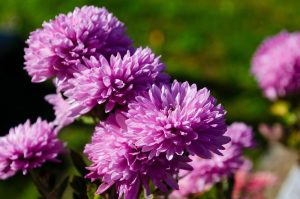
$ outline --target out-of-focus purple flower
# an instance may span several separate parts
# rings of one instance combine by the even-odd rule
[[[14,175],[16,172],[21,171],[25,174],[31,169],[39,167],[46,161],[57,161],[56,158],[58,154],[63,150],[63,144],[57,137],[57,132],[53,129],[53,125],[41,120],[39,117],[36,122],[31,125],[29,119],[24,123],[14,128],[10,129],[9,134],[5,136],[0,138],[0,179],[5,179]]]
[[[179,190],[171,194],[172,198],[184,198],[191,194],[199,194],[209,189],[213,184],[221,181],[223,177],[229,176],[239,169],[239,167],[243,164],[244,160],[238,147],[228,147],[224,152],[224,156],[214,155],[212,159],[203,159],[199,157],[195,156],[189,157],[193,160],[190,164],[194,170],[190,172],[180,171],[179,175],[183,178],[178,181],[179,186]]]
[[[223,153],[223,156],[214,155],[211,159],[203,159],[199,157],[193,156],[191,157],[192,161],[190,164],[195,170],[189,172],[185,171],[180,171],[179,176],[183,177],[178,181],[179,187],[179,191],[175,191],[171,194],[171,198],[186,198],[190,194],[199,194],[210,188],[214,183],[220,182],[222,178],[231,176],[239,169],[243,166],[247,165],[247,160],[243,157],[242,152],[243,148],[251,147],[253,142],[253,134],[251,128],[242,123],[234,123],[229,126],[227,132],[224,134],[228,136],[233,140],[229,143],[225,145],[226,148]]]
[[[235,122],[228,126],[227,132],[224,134],[231,138],[231,144],[243,148],[248,148],[254,146],[254,142],[253,137],[252,127],[249,126],[242,122]]]
[[[170,161],[167,160],[164,155],[152,159],[148,159],[148,153],[141,150],[141,148],[134,146],[126,136],[128,132],[127,127],[125,122],[126,118],[123,113],[119,112],[110,115],[108,119],[97,126],[91,143],[86,145],[84,152],[93,164],[87,168],[91,172],[86,176],[93,180],[101,180],[102,184],[98,188],[97,193],[100,194],[106,191],[110,187],[115,185],[120,198],[124,194],[124,199],[134,199],[138,198],[138,194],[141,186],[144,186],[147,194],[150,194],[149,180],[151,180],[156,187],[163,191],[168,192],[167,185],[174,189],[178,189],[177,181],[174,178],[174,174],[178,173],[178,169],[192,169],[187,163],[190,159],[183,156],[176,156]]]
[[[135,140],[135,145],[141,147],[146,152],[150,152],[149,157],[150,159],[163,153],[166,154],[167,159],[171,160],[175,154],[181,155],[185,152],[205,158],[211,158],[213,153],[221,155],[220,150],[224,149],[223,145],[230,141],[229,137],[223,136],[226,131],[225,116],[225,112],[222,106],[217,104],[215,99],[211,96],[209,91],[205,88],[198,91],[195,84],[190,86],[187,82],[181,83],[174,81],[173,85],[163,85],[159,86],[153,85],[149,91],[140,96],[136,97],[135,101],[129,103],[128,118],[127,123],[133,140]]]
[[[25,49],[25,68],[31,77],[33,82],[40,82],[57,75],[59,79],[63,80],[71,76],[75,72],[84,68],[83,63],[83,59],[101,55],[108,57],[112,54],[121,53],[125,53],[132,44],[131,40],[126,36],[124,25],[115,17],[104,8],[99,8],[92,6],[85,6],[81,8],[75,8],[75,10],[66,15],[62,14],[58,15],[55,19],[44,23],[42,29],[39,29],[31,33],[29,39],[27,40],[28,48]]]
[[[52,122],[60,128],[64,127],[70,124],[74,121],[75,118],[70,116],[70,106],[59,92],[55,94],[53,94],[47,95],[45,98],[47,102],[54,106],[53,107],[55,114],[56,117],[54,121]]]
[[[252,72],[264,92],[265,96],[272,100],[273,100],[279,97],[283,97],[288,94],[300,91],[300,33],[294,33],[282,32],[278,34],[265,40],[255,53],[252,62]]]
[[[145,49],[139,48],[133,53],[127,52],[123,59],[119,53],[117,56],[111,56],[110,61],[101,56],[97,60],[94,56],[90,60],[86,60],[86,64],[90,69],[81,71],[80,73],[75,73],[73,78],[69,80],[70,89],[69,87],[64,94],[68,97],[68,100],[71,105],[72,115],[76,116],[87,113],[89,111],[98,104],[105,104],[105,111],[109,112],[117,105],[126,105],[127,102],[135,97],[139,93],[148,89],[153,83],[162,82],[166,82],[170,79],[168,76],[162,73],[166,67],[160,62],[160,58],[155,56],[148,47]]]

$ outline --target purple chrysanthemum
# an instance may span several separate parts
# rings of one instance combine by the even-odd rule
[[[162,73],[166,67],[160,62],[159,58],[154,55],[149,48],[144,49],[139,48],[133,53],[127,52],[123,59],[119,53],[117,56],[111,56],[110,61],[101,56],[97,59],[94,57],[86,61],[86,65],[90,67],[90,69],[81,71],[80,73],[75,73],[73,78],[69,80],[70,89],[63,93],[67,96],[72,108],[72,115],[77,116],[86,113],[98,104],[105,104],[105,111],[108,112],[112,110],[117,104],[121,105],[125,105],[129,100],[133,98],[139,93],[149,88],[153,83],[160,82],[167,82],[169,77]]]
[[[121,53],[125,53],[132,43],[125,33],[125,26],[115,17],[104,8],[99,8],[92,6],[85,6],[81,8],[75,8],[75,10],[66,15],[62,14],[58,15],[55,19],[44,23],[42,29],[39,29],[31,33],[29,39],[27,40],[28,48],[25,49],[25,68],[31,77],[33,82],[41,82],[56,75],[63,80],[82,68],[83,59],[101,55],[108,57],[112,54]]]
[[[92,179],[92,181],[100,179],[102,182],[97,191],[98,195],[102,193],[114,184],[120,197],[124,194],[124,199],[134,199],[138,198],[138,194],[141,186],[145,187],[147,194],[150,194],[149,179],[161,190],[167,192],[168,190],[167,185],[174,189],[178,189],[178,185],[174,178],[179,169],[192,169],[187,163],[191,159],[181,156],[175,156],[172,161],[168,161],[164,155],[151,159],[148,159],[148,153],[141,150],[141,148],[134,146],[126,137],[127,133],[127,127],[125,121],[127,119],[120,111],[115,114],[111,114],[109,118],[104,122],[97,126],[94,135],[93,135],[91,144],[87,144],[84,151],[93,164],[87,168],[91,172],[86,176]]]
[[[254,143],[252,129],[251,127],[242,122],[235,122],[228,126],[227,132],[224,134],[231,138],[231,142],[232,144],[240,147],[241,148],[246,148],[253,147],[254,145]]]
[[[167,159],[171,160],[175,154],[181,155],[186,151],[193,155],[195,154],[204,158],[211,158],[213,153],[221,155],[220,150],[224,149],[223,145],[229,142],[230,139],[223,134],[226,132],[225,116],[225,112],[222,106],[217,104],[215,99],[211,96],[209,91],[205,88],[198,90],[195,84],[190,86],[187,82],[181,83],[176,81],[171,85],[163,85],[159,86],[153,85],[149,91],[144,93],[144,95],[136,97],[135,101],[129,103],[128,119],[127,123],[136,146],[142,147],[143,151],[150,151],[150,158],[158,156],[162,153],[166,153]]]
[[[221,181],[225,177],[231,176],[239,169],[247,163],[247,160],[243,156],[242,151],[244,148],[253,147],[253,133],[250,127],[242,123],[234,123],[228,127],[228,129],[225,135],[229,136],[231,138],[231,142],[225,145],[226,148],[223,153],[223,156],[214,155],[212,159],[209,160],[194,156],[191,157],[192,161],[190,164],[195,170],[188,172],[184,171],[180,171],[180,176],[182,177],[179,181],[179,191],[174,191],[171,198],[186,198],[190,194],[197,194],[201,193],[212,186],[213,184]]]
[[[60,128],[64,127],[72,123],[75,119],[75,118],[70,116],[71,111],[70,110],[70,106],[59,92],[58,93],[45,96],[45,100],[50,103],[53,107],[55,114],[56,117],[54,121],[52,122]]]
[[[57,137],[57,132],[53,129],[53,125],[43,121],[39,118],[35,123],[31,125],[29,120],[22,124],[14,128],[10,129],[9,134],[5,136],[0,138],[0,179],[5,179],[15,174],[16,172],[21,171],[25,174],[31,169],[41,166],[44,162],[49,161],[57,161],[56,158],[59,152],[63,151],[63,144]]]
[[[244,158],[242,157],[238,148],[230,148],[224,151],[224,156],[219,156],[215,155],[212,159],[203,159],[199,157],[194,156],[190,157],[193,161],[189,164],[193,167],[193,171],[190,172],[180,171],[179,175],[183,178],[178,181],[179,186],[179,190],[175,191],[171,194],[171,198],[186,198],[190,194],[197,194],[201,193],[210,188],[213,184],[222,180],[222,178],[228,176],[232,174],[243,164]]]
[[[252,72],[264,92],[265,96],[272,100],[273,100],[279,97],[283,97],[288,94],[300,91],[300,33],[295,33],[281,32],[281,33],[265,40],[261,46],[259,47],[254,56],[252,62]]]

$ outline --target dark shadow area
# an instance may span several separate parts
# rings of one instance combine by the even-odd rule
[[[53,90],[50,86],[48,87],[44,84],[32,84],[30,78],[24,69],[24,61],[23,57],[24,53],[25,42],[16,35],[7,33],[0,33],[0,63],[2,68],[0,73],[1,95],[0,99],[1,109],[1,113],[0,134],[3,135],[8,132],[9,128],[25,122],[29,118],[33,123],[39,116],[45,119],[52,119],[52,115],[53,113],[51,107],[44,99],[45,95],[53,92]]]

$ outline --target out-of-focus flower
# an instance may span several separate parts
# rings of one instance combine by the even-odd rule
[[[264,189],[271,185],[275,184],[276,180],[276,178],[274,175],[274,174],[267,172],[255,172],[250,178],[247,184],[246,190],[249,192],[255,193],[256,192],[260,192]]]
[[[273,174],[269,172],[262,172],[250,173],[250,170],[240,169],[235,175],[235,181],[232,198],[235,199],[240,199],[242,195],[242,199],[265,199],[264,195],[263,193],[265,189],[275,184],[277,180],[276,176]]]
[[[24,123],[14,128],[10,129],[9,134],[5,136],[0,138],[0,179],[5,179],[14,175],[16,172],[21,171],[25,174],[31,169],[39,167],[46,161],[57,161],[56,157],[63,149],[63,144],[57,137],[57,132],[53,129],[53,125],[43,121],[39,118],[35,123],[31,125],[29,119]]]
[[[54,121],[52,122],[60,128],[64,127],[70,124],[74,121],[75,118],[70,116],[70,106],[59,92],[58,93],[45,96],[45,100],[50,103],[53,107],[55,114],[56,117]]]
[[[132,43],[125,33],[125,26],[115,17],[104,8],[99,8],[92,6],[85,6],[81,8],[75,8],[75,10],[66,15],[62,14],[58,15],[55,19],[44,23],[42,28],[31,33],[29,39],[27,40],[28,48],[25,49],[25,68],[31,77],[33,82],[41,82],[56,75],[61,80],[70,77],[73,73],[78,71],[85,67],[83,64],[83,59],[88,59],[92,56],[97,56],[102,55],[109,58],[111,54],[121,53],[122,54],[126,52]]]
[[[231,138],[231,142],[225,145],[225,149],[222,156],[215,155],[210,159],[205,159],[193,156],[191,156],[192,162],[189,164],[195,169],[192,171],[180,171],[179,175],[181,178],[178,183],[179,185],[179,190],[175,191],[171,194],[171,198],[187,198],[191,194],[199,194],[207,190],[214,184],[221,181],[223,178],[231,176],[244,165],[248,162],[246,160],[242,154],[242,149],[253,146],[253,134],[251,128],[243,123],[234,123],[229,126],[227,132],[224,134]]]
[[[283,135],[284,132],[283,127],[281,124],[277,123],[273,124],[272,126],[262,123],[259,126],[259,131],[264,137],[270,141],[277,141],[281,139]]]
[[[190,194],[198,194],[210,189],[213,184],[221,181],[225,177],[233,175],[234,172],[239,169],[240,165],[242,165],[244,160],[237,148],[231,147],[225,151],[223,156],[214,155],[212,159],[205,159],[195,156],[189,157],[193,160],[190,164],[194,170],[190,172],[182,171],[181,170],[179,175],[183,178],[178,181],[179,186],[179,190],[172,193],[171,198],[186,198]]]
[[[93,164],[87,168],[91,172],[86,176],[93,180],[101,180],[102,184],[98,188],[97,193],[100,194],[106,191],[110,187],[115,185],[120,198],[124,194],[124,199],[134,199],[138,198],[138,194],[141,186],[144,186],[148,195],[150,194],[149,180],[151,180],[156,187],[165,192],[168,191],[167,185],[173,189],[178,189],[177,181],[174,179],[174,174],[178,173],[178,169],[192,169],[187,163],[190,159],[183,156],[176,156],[170,161],[167,160],[163,154],[160,156],[152,159],[148,159],[148,152],[143,152],[141,148],[134,146],[126,136],[128,130],[125,122],[126,118],[123,113],[119,112],[110,115],[108,119],[97,126],[91,143],[86,145],[84,152]]]
[[[238,147],[243,148],[248,148],[254,146],[253,133],[252,128],[244,123],[242,122],[235,122],[228,126],[227,132],[224,134],[231,138],[231,144]]]
[[[198,91],[195,84],[190,86],[187,82],[181,83],[176,81],[171,85],[163,85],[159,86],[153,85],[149,91],[138,97],[128,105],[128,118],[127,123],[133,140],[136,146],[142,147],[143,151],[150,152],[149,157],[150,159],[163,153],[166,154],[167,159],[171,160],[176,155],[181,155],[185,152],[205,158],[211,158],[213,153],[221,155],[220,150],[224,149],[223,145],[230,141],[229,137],[223,136],[227,128],[225,121],[225,112],[222,106],[217,104],[215,99],[211,96],[209,91],[205,88]]]
[[[277,100],[276,102],[272,104],[270,108],[270,112],[274,115],[280,117],[286,117],[289,113],[290,109],[290,105],[289,102],[281,100]]]
[[[90,60],[86,60],[86,64],[90,69],[82,71],[79,73],[75,73],[73,78],[69,80],[70,87],[64,94],[68,97],[68,101],[71,105],[72,115],[76,116],[84,114],[90,111],[95,106],[98,104],[105,104],[105,111],[109,112],[117,105],[126,105],[128,101],[134,98],[138,94],[150,88],[153,83],[165,82],[169,82],[169,77],[162,73],[166,67],[160,62],[159,58],[154,55],[149,48],[141,49],[143,48],[139,48],[133,53],[127,52],[123,58],[119,53],[117,56],[111,56],[110,60],[105,59],[105,57],[101,56],[97,60],[94,56]]]
[[[277,35],[266,39],[258,49],[255,54],[252,61],[252,72],[264,92],[265,96],[272,100],[273,100],[279,97],[283,97],[288,94],[300,91],[300,33],[294,33],[282,32]]]

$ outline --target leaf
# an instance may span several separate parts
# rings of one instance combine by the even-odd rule
[[[95,193],[97,189],[97,185],[90,183],[88,183],[87,186],[87,193],[88,199],[96,199],[101,198],[99,195],[95,194]]]
[[[81,199],[80,195],[76,193],[73,193],[73,199]]]
[[[79,173],[83,176],[85,176],[87,174],[87,170],[85,169],[87,165],[85,163],[81,155],[75,151],[73,150],[72,149],[70,153],[72,161],[75,167]]]
[[[72,187],[74,191],[73,196],[74,199],[80,198],[81,199],[88,199],[87,194],[87,188],[85,179],[79,176],[74,176],[71,183],[71,187]]]
[[[66,177],[57,187],[48,194],[46,198],[49,199],[61,199],[65,190],[67,187],[69,181],[69,177]]]
[[[228,199],[230,199],[232,196],[232,194],[234,186],[234,176],[232,175],[228,177],[227,182],[227,189],[225,191],[225,197]]]
[[[47,186],[49,190],[53,190],[55,188],[56,178],[56,177],[53,173],[52,175],[48,175],[46,179],[47,181]]]
[[[46,197],[49,191],[46,185],[43,181],[39,175],[37,171],[33,170],[29,171],[29,172],[31,176],[32,180],[37,188],[39,192],[43,198]]]
[[[78,119],[83,123],[89,125],[95,125],[97,122],[97,120],[96,120],[91,116],[84,115],[86,116],[82,116]]]
[[[67,186],[69,181],[69,177],[66,177],[63,181],[55,190],[57,194],[57,198],[61,198]]]

